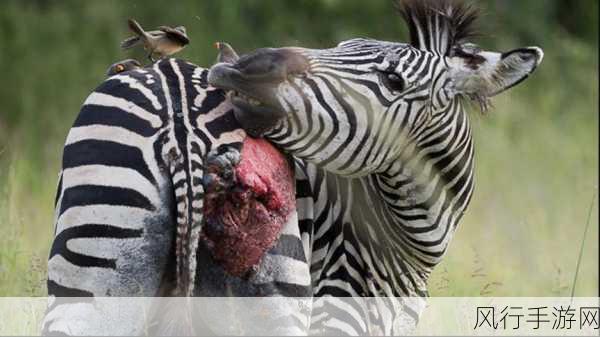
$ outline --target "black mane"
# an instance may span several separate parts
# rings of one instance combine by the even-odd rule
[[[475,23],[480,15],[479,10],[472,5],[460,0],[395,0],[395,5],[400,15],[402,16],[409,28],[411,44],[415,47],[423,50],[436,51],[444,55],[448,55],[452,47],[476,35]]]

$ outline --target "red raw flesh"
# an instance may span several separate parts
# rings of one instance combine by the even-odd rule
[[[215,260],[219,262],[228,273],[235,276],[243,276],[258,265],[266,252],[273,247],[283,227],[295,209],[295,191],[293,171],[285,156],[265,140],[247,137],[244,141],[240,161],[235,168],[235,182],[233,188],[213,198],[208,190],[204,210],[207,222],[212,224],[204,227],[202,236],[212,253]]]

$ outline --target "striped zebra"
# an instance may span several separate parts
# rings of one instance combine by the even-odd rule
[[[457,1],[443,0],[402,0],[395,3],[410,32],[410,44],[353,38],[330,49],[317,50],[296,47],[260,49],[242,57],[234,64],[217,64],[211,68],[208,78],[209,83],[230,92],[236,116],[246,131],[256,136],[264,136],[295,158],[300,177],[297,181],[299,220],[302,236],[310,243],[308,248],[314,299],[310,332],[321,334],[400,334],[407,319],[417,320],[421,303],[418,299],[427,297],[427,279],[444,255],[473,193],[474,150],[469,118],[464,106],[467,101],[477,102],[484,110],[492,97],[518,84],[530,75],[542,61],[543,51],[536,47],[522,48],[503,53],[486,51],[469,42],[478,13],[476,8]],[[416,302],[411,305],[401,302],[402,297],[414,298]],[[361,302],[358,297],[384,298],[386,302],[373,299]]]
[[[234,118],[232,105],[227,101],[224,91],[207,85],[208,70],[180,60],[164,58],[150,67],[123,72],[109,78],[87,98],[66,140],[56,200],[55,236],[48,262],[48,282],[49,304],[43,326],[43,334],[71,334],[122,335],[139,334],[145,331],[142,313],[134,307],[117,310],[99,310],[90,297],[177,296],[310,296],[310,276],[306,256],[295,216],[286,224],[278,241],[262,260],[257,272],[246,281],[228,275],[207,256],[206,248],[199,244],[204,192],[202,181],[207,154],[225,147],[239,150],[246,135]],[[278,317],[277,324],[292,329],[281,332],[299,334],[305,331],[308,315],[291,310],[292,316]],[[123,312],[129,312],[129,324],[122,320]],[[261,330],[248,330],[257,334]]]

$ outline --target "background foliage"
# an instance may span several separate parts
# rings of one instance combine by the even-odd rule
[[[576,292],[580,296],[598,296],[598,202],[592,200],[598,186],[598,16],[598,1],[553,0],[537,1],[505,0],[478,0],[485,12],[481,24],[483,35],[478,42],[488,49],[506,50],[529,45],[538,45],[546,51],[546,58],[537,73],[524,84],[495,99],[495,110],[483,117],[473,113],[477,150],[477,184],[474,198],[445,260],[433,273],[430,292],[435,296],[569,296],[589,207],[592,211]],[[185,25],[193,43],[179,56],[200,65],[210,66],[217,55],[211,44],[217,40],[229,42],[242,52],[265,46],[298,45],[317,48],[333,46],[342,40],[354,37],[370,37],[384,40],[405,41],[407,35],[399,18],[394,15],[390,1],[338,0],[208,0],[152,1],[2,0],[0,9],[0,296],[41,296],[45,294],[45,263],[53,231],[53,201],[63,145],[66,135],[84,99],[104,79],[107,66],[119,59],[143,54],[126,54],[118,49],[119,41],[127,36],[126,18],[135,17],[147,28],[164,24]]]

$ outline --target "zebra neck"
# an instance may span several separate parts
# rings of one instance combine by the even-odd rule
[[[374,189],[378,191],[380,197],[401,234],[412,248],[423,271],[428,272],[440,261],[446,250],[457,224],[467,207],[473,190],[473,143],[467,114],[459,106],[452,109],[419,132],[417,139],[412,146],[407,147],[400,160],[396,161],[386,172],[371,176],[371,183]]]

